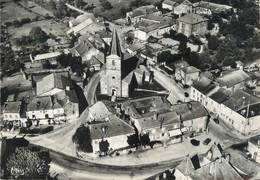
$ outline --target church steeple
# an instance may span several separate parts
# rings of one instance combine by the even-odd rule
[[[117,55],[118,57],[122,57],[122,55],[120,43],[118,35],[116,28],[114,28],[113,31],[112,38],[109,51],[109,55]]]

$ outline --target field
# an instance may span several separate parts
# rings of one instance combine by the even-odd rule
[[[9,0],[5,0],[3,1],[1,0],[1,24],[15,20],[19,20],[24,18],[28,18],[32,19],[36,17],[37,16],[33,13],[29,12],[22,8],[17,5],[11,1]]]
[[[38,26],[42,28],[42,30],[46,32],[48,34],[50,33],[56,36],[61,36],[66,35],[66,32],[69,28],[64,23],[53,20],[44,20],[40,21],[29,23],[17,28],[11,27],[8,28],[8,32],[11,36],[11,41],[15,38],[20,38],[23,36],[27,36],[29,33],[32,27]]]
[[[43,8],[37,4],[32,1],[21,1],[20,4],[21,4],[25,7],[36,13],[37,13],[43,16],[49,15],[50,17],[54,17],[54,15],[52,14],[53,13]]]
[[[113,20],[118,19],[122,17],[125,17],[125,12],[122,14],[123,9],[129,9],[130,5],[130,3],[134,1],[135,0],[108,0],[111,4],[113,7],[112,9],[104,11],[101,6],[99,0],[86,0],[84,1],[90,5],[92,4],[96,6],[95,7],[93,10],[94,15],[102,16],[110,20]],[[155,4],[158,2],[160,2],[160,0],[145,0],[145,2],[150,2],[151,4]]]

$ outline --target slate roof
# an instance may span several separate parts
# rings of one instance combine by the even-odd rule
[[[76,33],[80,31],[88,26],[94,22],[89,18],[90,19],[88,19],[83,22],[72,28],[75,34]]]
[[[206,116],[208,116],[208,112],[207,111],[204,107],[200,102],[187,102],[189,103],[184,103],[171,106],[171,110],[175,111],[177,114],[181,116],[181,120],[183,121],[190,120]],[[192,105],[191,106],[191,109],[190,109],[188,104]]]
[[[191,73],[200,72],[200,70],[193,66],[187,66],[189,67],[185,67],[181,68],[184,73],[187,74]]]
[[[193,162],[192,162],[190,157],[187,157],[175,168],[178,169],[183,175],[188,176],[195,171],[195,166],[194,168]]]
[[[52,109],[52,100],[50,96],[46,96],[42,97],[35,97],[27,106],[27,111],[35,111],[44,110],[48,110]]]
[[[201,16],[197,14],[192,13],[188,13],[190,14],[187,14],[177,19],[177,21],[186,22],[184,23],[192,24],[196,24],[201,22],[208,21],[208,19]]]
[[[43,60],[44,59],[55,58],[62,54],[61,52],[49,52],[51,53],[39,54],[34,57],[35,62],[36,61]]]
[[[205,77],[203,77],[198,81],[196,82],[191,86],[203,94],[206,95],[210,92],[215,88],[217,87],[214,83],[214,82],[209,79]]]
[[[219,88],[221,89],[217,89],[219,90],[217,91],[210,96],[209,97],[213,100],[220,104],[221,103],[228,99],[231,93],[231,92],[223,88]]]
[[[249,139],[249,143],[250,142],[255,145],[259,147],[258,141],[260,141],[260,135],[256,136],[255,136]]]
[[[85,39],[83,40],[71,50],[74,51],[78,54],[76,55],[78,55],[83,58],[83,57],[87,56],[87,55],[90,50],[90,49],[94,48],[94,46],[89,40]]]
[[[166,63],[168,67],[171,67],[173,69],[185,67],[188,67],[189,65],[186,61],[181,60],[171,63]]]
[[[92,140],[95,140],[102,139],[102,128],[104,127],[106,130],[104,134],[104,138],[110,137],[114,137],[116,136],[134,134],[135,132],[135,131],[133,127],[122,120],[115,115],[113,115],[109,117],[109,121],[104,122],[95,124],[89,124],[90,130],[90,132]]]
[[[109,115],[113,115],[112,114],[104,103],[103,101],[98,101],[98,102],[93,105],[94,106],[89,107],[89,111],[95,118],[95,120],[97,120],[106,119],[104,118],[111,116]]]
[[[223,104],[231,109],[236,111],[246,107],[249,105],[260,103],[260,98],[259,98],[256,96],[254,96],[242,90],[237,90],[231,95],[230,95],[229,99],[223,102]],[[259,110],[258,108],[258,113],[256,114],[259,114]]]
[[[40,95],[51,90],[55,88],[61,89],[65,89],[67,85],[68,86],[73,87],[71,79],[68,76],[68,72],[62,72],[60,73],[53,73],[46,76],[41,79],[37,80],[36,85],[36,94],[39,95]]]
[[[114,28],[112,36],[112,38],[109,51],[109,55],[117,55],[118,57],[122,57],[122,55],[120,43],[118,35],[116,28]]]
[[[220,144],[213,144],[210,148],[206,153],[206,158],[211,161],[215,161],[217,159],[222,157],[223,156],[222,154],[222,150],[220,146]]]
[[[212,162],[207,164],[196,170],[194,173],[190,174],[190,177],[194,180],[216,180],[214,179],[221,180],[243,180],[243,179],[235,169],[226,161],[224,157],[222,157]]]
[[[20,113],[21,109],[22,102],[20,101],[16,102],[5,102],[4,107],[3,113]]]
[[[173,6],[177,4],[177,2],[170,0],[164,0],[163,3],[164,4],[170,5]]]
[[[237,84],[244,81],[250,80],[250,76],[242,70],[236,70],[238,71],[233,71],[226,74],[217,78],[216,77],[216,81],[221,87],[226,86],[229,88],[230,87],[232,87]]]
[[[163,126],[172,125],[170,124],[180,123],[180,119],[178,115],[174,112],[169,110],[162,110],[160,111],[154,112],[145,114],[143,118],[137,119],[139,126],[140,124],[141,129],[148,129],[160,127],[161,125]],[[151,118],[146,119],[145,117],[150,117],[154,115],[155,114],[157,114],[157,119],[149,119]]]

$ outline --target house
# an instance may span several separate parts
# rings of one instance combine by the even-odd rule
[[[89,108],[89,121],[104,121],[108,120],[108,117],[112,115],[112,112],[111,111],[106,104],[102,101],[99,101],[90,107]]]
[[[210,95],[216,91],[217,91],[218,87],[214,82],[209,79],[205,77],[202,77],[199,81],[195,82],[191,87],[190,94],[190,98],[195,101],[201,102],[203,105],[207,107],[208,100],[207,102],[207,100],[209,95]]]
[[[170,139],[175,143],[181,142],[182,138],[182,134],[180,130],[181,121],[179,116],[174,111],[170,110],[168,105],[159,95],[154,97],[140,98],[141,99],[129,100],[122,104],[122,108],[125,112],[125,114],[129,115],[131,121],[137,129],[139,134],[148,134],[151,141],[155,140],[166,141]]]
[[[171,39],[172,38],[162,38],[157,42],[167,47],[170,47],[175,49],[178,50],[178,47],[180,43],[179,41]]]
[[[195,82],[199,80],[200,74],[200,70],[195,67],[191,66],[187,66],[189,67],[184,67],[180,68],[178,74],[179,72],[180,78],[181,79],[177,79],[176,77],[176,80],[178,80],[184,85],[186,85],[190,86]],[[177,77],[179,78],[179,76]]]
[[[189,132],[187,133],[194,132],[200,132],[204,131],[207,127],[207,123],[208,121],[209,115],[207,111],[201,103],[197,102],[189,102],[180,104],[173,105],[171,106],[171,110],[177,113],[177,114],[180,118],[182,126],[182,132]]]
[[[176,20],[176,31],[185,35],[188,37],[192,35],[202,35],[206,33],[207,31],[208,23],[208,19],[201,16],[193,13],[189,13],[181,17]]]
[[[260,125],[259,121],[260,115],[260,99],[256,96],[250,94],[242,90],[238,90],[236,91],[230,95],[228,99],[221,104],[221,111],[219,115],[219,117],[227,123],[234,127],[234,129],[243,134],[251,134],[252,132],[260,129]]]
[[[217,159],[202,166],[199,161],[198,158],[190,157],[186,157],[175,169],[174,175],[176,180],[202,180],[200,179],[211,180],[218,179],[225,180],[229,180],[234,179],[239,180],[243,180],[243,179],[240,175],[227,160],[223,157],[221,157]]]
[[[36,81],[36,93],[37,97],[49,96],[53,96],[57,101],[63,108],[65,112],[66,117],[78,117],[79,115],[79,101],[75,90],[74,85],[70,77],[69,77],[67,72],[61,72],[59,73],[53,73],[48,75],[41,78]]]
[[[88,39],[89,38],[83,37],[79,39],[79,42],[74,48],[70,49],[70,51],[73,56],[81,57],[82,61],[85,62],[89,60],[94,56],[98,56],[99,54],[103,54],[103,52],[101,50],[102,48],[105,49],[105,44],[100,43],[100,47],[99,48],[95,42],[95,44]],[[101,61],[104,61],[102,58]]]
[[[34,56],[30,55],[30,59],[32,63],[44,63],[45,61],[49,61],[50,63],[54,65],[57,64],[57,60],[56,62],[57,56],[58,58],[61,54],[62,56],[62,52],[49,52],[51,53],[39,54],[33,57]]]
[[[138,54],[138,52],[139,54],[141,50],[145,48],[145,45],[142,43],[135,43],[131,45],[125,50],[131,55],[133,55],[133,56]]]
[[[134,72],[137,67],[137,66],[139,59],[130,55],[129,53],[122,53],[119,38],[116,29],[114,29],[113,34],[113,35],[108,54],[106,57],[105,71],[105,75],[101,77],[100,85],[101,93],[101,94],[110,96],[121,97],[129,97],[129,96],[133,91],[138,84],[137,83],[136,77]]]
[[[218,90],[209,96],[208,97],[206,108],[211,112],[215,113],[216,114],[220,114],[221,112],[221,103],[222,103],[228,99],[231,94],[231,92],[223,88],[219,88]]]
[[[87,19],[79,24],[75,26],[71,27],[71,28],[68,32],[67,30],[67,35],[74,34],[75,36],[79,34],[80,35],[84,35],[90,32],[94,33],[100,31],[105,31],[105,27],[104,24],[90,18]]]
[[[145,82],[150,82],[152,78],[152,74],[147,67],[143,65],[139,65],[135,70],[135,72],[134,72],[136,77],[137,83],[141,85]]]
[[[119,149],[128,147],[129,145],[127,142],[127,136],[129,136],[135,134],[135,131],[133,127],[119,118],[115,115],[108,116],[108,120],[103,122],[97,123],[88,123],[89,125],[90,133],[92,141],[93,153],[96,154],[100,151],[99,144],[102,141],[107,141],[109,144],[109,150],[111,151]]]
[[[3,112],[3,119],[4,121],[8,121],[13,123],[13,125],[17,124],[19,126],[25,126],[25,124],[24,124],[26,120],[25,113],[25,106],[23,102],[22,101],[19,101],[15,102],[5,102]]]
[[[95,16],[91,13],[84,13],[84,14],[77,16],[76,19],[74,19],[69,21],[69,27],[71,28],[76,26],[89,19],[90,19],[94,20],[95,18]]]
[[[179,5],[175,6],[173,9],[173,13],[180,16],[184,14],[186,14],[192,12],[192,6],[193,6],[191,2],[187,0],[182,1],[184,2],[179,3]]]
[[[256,162],[260,163],[260,135],[253,137],[248,140],[248,144],[247,149],[251,155],[251,158],[255,160]]]
[[[45,121],[44,123],[48,124],[51,121],[48,119],[54,118],[53,107],[52,107],[53,105],[51,96],[45,96],[43,97],[37,97],[32,100],[27,106],[26,116],[28,119],[35,120],[37,123],[37,120],[46,120]],[[40,121],[42,122],[44,121]]]
[[[228,12],[232,11],[233,7],[231,6],[219,4],[214,3],[206,1],[198,1],[200,2],[193,3],[194,11],[198,14],[202,14],[211,15],[213,13],[218,14],[224,12]]]
[[[162,7],[163,9],[167,9],[172,11],[177,4],[178,6],[178,3],[172,0],[164,0],[162,3]]]
[[[126,15],[126,22],[134,24],[138,23],[140,20],[140,18],[148,14],[161,14],[161,12],[153,5],[149,5],[145,6],[142,6],[130,12],[127,12]]]
[[[232,71],[228,71],[221,74],[220,77],[216,78],[216,83],[218,83],[220,87],[226,88],[227,89],[233,92],[239,89],[245,89],[247,84],[248,83],[252,80],[251,79],[249,75],[245,72],[244,71],[239,69],[239,70]]]
[[[162,37],[164,33],[169,33],[172,28],[173,30],[174,25],[174,21],[173,23],[172,19],[165,19],[166,20],[159,23],[157,22],[149,23],[149,25],[142,25],[135,29],[134,33],[134,37],[142,41],[147,41],[147,39],[151,36],[155,37],[160,38]],[[162,20],[165,18],[161,17],[161,20]]]

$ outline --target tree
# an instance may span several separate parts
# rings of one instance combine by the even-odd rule
[[[150,143],[149,133],[144,134],[140,135],[140,139],[141,143],[144,147]]]
[[[208,48],[213,50],[217,50],[217,49],[219,45],[219,41],[217,37],[213,35],[214,36],[210,36],[208,40]]]
[[[48,153],[40,152],[39,150],[37,151],[32,148],[24,147],[20,147],[16,148],[15,152],[11,154],[10,155],[7,160],[6,167],[7,173],[8,175],[16,178],[20,177],[21,178],[30,179],[45,178],[47,174],[49,171],[49,164],[51,160]]]
[[[56,12],[54,13],[57,18],[62,18],[67,16],[68,14],[67,8],[66,4],[64,0],[59,0],[56,5]]]
[[[106,155],[107,155],[109,148],[109,144],[107,140],[103,141],[105,140],[103,140],[99,142],[99,146],[100,152],[105,154]]]
[[[32,27],[31,32],[30,30],[29,35],[32,39],[33,40],[37,41],[38,42],[44,42],[46,41],[48,37],[46,32],[41,29],[40,27],[36,26],[37,27]]]
[[[91,144],[92,140],[91,141],[91,136],[90,132],[89,127],[85,127],[83,124],[82,126],[78,128],[72,138],[72,140],[75,144],[76,142],[76,147],[78,151],[89,152],[93,152],[93,149]]]
[[[129,136],[127,136],[127,142],[130,146],[134,147],[132,146],[138,146],[139,142],[139,138],[137,134],[133,134]]]
[[[187,41],[185,40],[182,41],[181,40],[178,48],[178,49],[182,56],[188,56],[189,55],[191,51],[190,48],[187,47]]]
[[[104,10],[109,10],[113,8],[113,7],[109,1],[105,0],[99,0],[99,1],[101,5]]]

